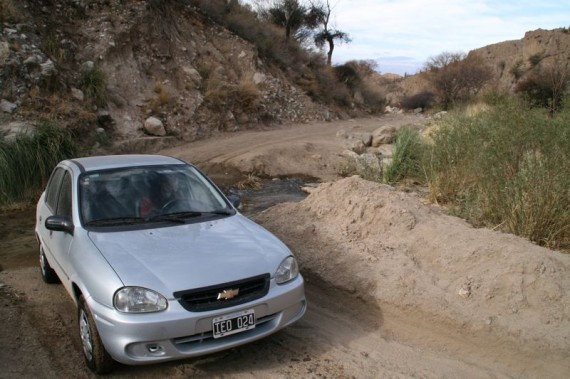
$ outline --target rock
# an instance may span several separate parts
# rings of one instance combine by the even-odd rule
[[[79,89],[75,88],[71,88],[71,94],[73,98],[81,102],[85,101],[84,100],[84,92]]]
[[[361,154],[365,152],[366,151],[366,147],[363,141],[359,140],[351,140],[348,145],[347,147],[351,150],[357,154]]]
[[[2,42],[4,41],[0,42],[0,68],[5,63],[9,56],[10,52],[9,44],[6,42]]]
[[[433,115],[433,119],[436,119],[437,120],[442,118],[449,112],[445,111],[441,111]]]
[[[54,62],[49,59],[47,61],[41,64],[40,63],[41,71],[41,75],[45,77],[47,77],[51,76],[57,72]]]
[[[360,172],[364,170],[373,170],[374,172],[381,173],[382,169],[382,158],[380,155],[371,153],[364,153],[357,158],[358,171]]]
[[[8,101],[4,99],[3,98],[0,102],[0,109],[2,112],[11,114],[16,110],[17,106],[17,105]]]
[[[349,158],[354,158],[354,159],[358,158],[359,155],[353,151],[351,150],[345,149],[340,153],[340,157],[341,156]]]
[[[90,61],[87,61],[82,64],[82,70],[86,71],[90,70],[94,68],[94,62]]]
[[[164,136],[166,135],[166,131],[162,122],[162,121],[155,117],[150,117],[146,119],[144,123],[144,127],[145,131],[151,135],[158,136]]]
[[[386,106],[385,109],[385,113],[399,113],[400,111],[400,109],[396,107]]]
[[[97,113],[97,123],[102,127],[108,127],[114,124],[114,121],[110,114],[107,110],[99,110]]]
[[[201,83],[202,79],[201,75],[200,74],[195,68],[186,66],[182,68],[182,69],[186,75],[188,75],[193,82],[198,85]]]
[[[24,64],[27,66],[32,66],[39,65],[42,59],[41,56],[37,55],[34,54],[25,59]]]
[[[266,75],[262,73],[258,72],[256,72],[253,76],[253,81],[255,84],[259,84],[265,82],[266,80]]]
[[[359,133],[361,134],[355,134],[353,138],[361,140],[366,147],[370,147],[372,143],[372,134],[364,133]]]
[[[413,110],[414,114],[419,114],[423,112],[423,108],[419,107]]]
[[[347,134],[346,130],[342,129],[340,130],[336,133],[336,137],[346,139],[348,138],[348,134]]]
[[[396,128],[392,127],[383,127],[375,130],[372,134],[372,138],[371,147],[378,147],[383,144],[390,144],[394,141],[396,133]]]
[[[26,122],[19,121],[15,121],[4,125],[0,125],[0,136],[3,136],[7,140],[15,138],[18,135],[28,133],[32,133],[36,130],[32,125]]]

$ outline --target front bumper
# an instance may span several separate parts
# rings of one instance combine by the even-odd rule
[[[236,306],[207,312],[188,312],[176,301],[170,301],[168,309],[162,312],[145,314],[124,314],[88,299],[88,303],[93,315],[104,346],[113,359],[124,364],[135,365],[193,357],[216,352],[257,340],[273,333],[298,320],[304,315],[307,305],[304,293],[304,281],[300,274],[296,279],[284,285],[276,285],[272,280],[268,294],[260,299]],[[236,312],[247,309],[255,309],[256,327],[247,331],[216,339],[212,337],[212,319],[219,316]]]

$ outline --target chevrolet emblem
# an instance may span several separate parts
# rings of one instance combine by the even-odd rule
[[[219,292],[217,298],[217,300],[229,300],[235,297],[239,294],[239,288],[235,289],[233,289],[223,290],[223,292]]]

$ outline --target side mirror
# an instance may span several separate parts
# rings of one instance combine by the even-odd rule
[[[54,231],[58,231],[68,233],[73,235],[74,231],[74,226],[72,221],[69,217],[63,216],[49,216],[45,221],[45,226],[47,230]]]
[[[227,197],[230,202],[236,209],[239,208],[240,204],[241,204],[241,200],[239,196],[234,194],[231,194],[227,196]]]

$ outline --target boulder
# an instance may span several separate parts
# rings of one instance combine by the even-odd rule
[[[8,101],[4,99],[3,98],[0,102],[0,109],[2,112],[12,114],[15,110],[17,107],[17,105]]]
[[[375,130],[372,134],[372,140],[371,147],[378,147],[384,144],[390,144],[394,142],[395,136],[397,131],[395,127],[383,127]]]
[[[166,135],[166,131],[162,122],[162,121],[155,117],[150,117],[145,120],[144,124],[144,128],[147,133],[154,136],[164,136]]]

